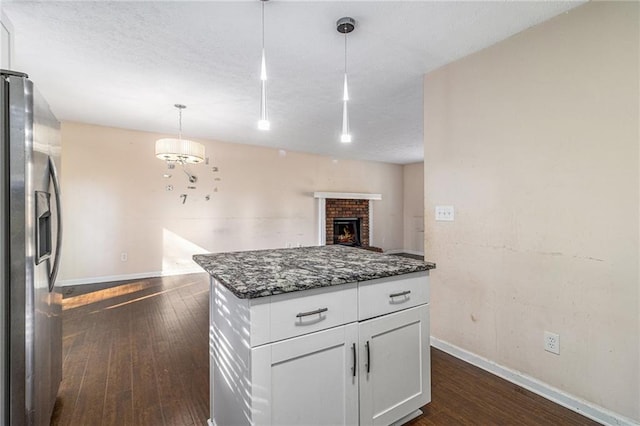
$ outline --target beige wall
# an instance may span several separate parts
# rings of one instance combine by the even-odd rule
[[[383,200],[373,202],[373,245],[387,249],[401,249],[403,244],[403,166],[381,163],[343,160],[335,161],[328,157],[290,152],[285,155],[273,149],[203,140],[212,164],[191,166],[191,171],[199,177],[196,190],[187,189],[187,178],[180,169],[173,170],[171,179],[161,177],[167,171],[166,164],[154,157],[154,141],[163,135],[65,122],[62,127],[63,152],[62,169],[62,186],[65,210],[65,235],[61,271],[63,283],[83,282],[133,274],[168,273],[186,271],[194,267],[190,256],[195,253],[270,248],[317,244],[317,203],[312,194],[317,191],[380,193]],[[180,193],[189,194],[185,205],[181,204]],[[128,252],[128,261],[121,262],[121,252]],[[166,184],[174,184],[174,191],[165,191]],[[212,166],[220,167],[218,173],[212,172]]]
[[[424,254],[424,163],[416,163],[403,165],[404,193],[403,207],[404,215],[404,251],[416,254]]]
[[[432,275],[432,334],[438,338],[630,418],[640,421],[639,226],[639,3],[589,3],[487,49],[428,74],[425,78],[425,217],[427,258],[439,265]],[[559,356],[543,351],[543,330],[560,333],[561,352]],[[455,222],[434,222],[434,206],[440,204],[455,205]]]

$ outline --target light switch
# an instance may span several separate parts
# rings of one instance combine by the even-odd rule
[[[435,206],[435,221],[454,221],[454,207],[450,205],[443,205],[441,206]]]

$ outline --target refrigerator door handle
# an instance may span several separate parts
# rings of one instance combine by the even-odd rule
[[[50,274],[49,287],[49,291],[53,291],[59,268],[61,250],[63,229],[62,226],[62,218],[61,201],[59,181],[57,171],[53,159],[49,156],[49,168],[51,180],[53,185],[56,205],[57,219],[57,227],[56,246],[55,255],[52,268]]]

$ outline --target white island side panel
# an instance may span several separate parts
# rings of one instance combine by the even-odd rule
[[[212,423],[217,426],[226,425],[248,426],[252,424],[251,413],[251,357],[252,307],[249,299],[239,299],[214,278],[211,278],[210,294],[212,311],[210,317],[210,347],[211,361],[210,378]],[[269,307],[268,296],[260,304],[256,305],[255,310],[264,316],[265,307]],[[260,328],[261,320],[254,321],[254,327]]]

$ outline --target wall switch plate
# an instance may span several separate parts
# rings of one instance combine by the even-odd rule
[[[435,221],[454,221],[454,207],[450,205],[441,205],[439,206],[435,206]]]
[[[545,331],[544,334],[544,350],[559,355],[560,353],[560,344],[559,335],[551,332]]]
[[[128,253],[126,252],[122,252],[120,258],[122,262],[126,262],[128,259]]]

